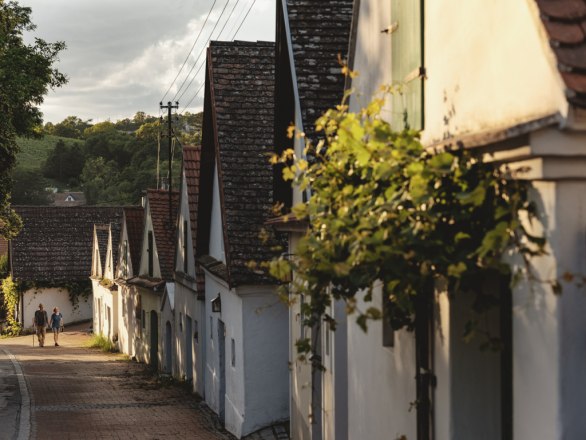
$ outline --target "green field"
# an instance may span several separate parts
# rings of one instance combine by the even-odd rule
[[[83,141],[79,140],[73,139],[50,135],[46,135],[42,138],[36,139],[19,138],[17,142],[20,148],[17,158],[16,167],[25,170],[37,170],[41,168],[42,164],[46,159],[49,153],[54,147],[56,143],[59,139],[63,140],[65,143],[70,144],[77,142],[81,143]]]

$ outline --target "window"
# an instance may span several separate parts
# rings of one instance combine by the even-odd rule
[[[146,326],[145,321],[146,323],[146,317],[145,310],[143,309],[141,314],[142,320],[141,318],[142,324],[142,329],[143,329],[147,328],[144,326]]]
[[[153,233],[152,231],[148,231],[148,247],[147,251],[148,255],[148,275],[149,277],[153,277],[153,255],[154,249],[153,251],[154,246],[153,239]]]
[[[199,341],[198,320],[194,320],[194,336],[193,336],[196,343],[200,342]]]
[[[235,342],[234,338],[231,338],[231,363],[232,367],[235,367],[236,360],[235,347]]]
[[[393,115],[392,122],[396,130],[404,127],[405,120],[412,129],[424,129],[423,112],[423,82],[425,74],[423,63],[423,0],[391,0],[391,23],[394,30],[391,34],[392,80],[394,84],[401,84],[401,93],[393,95]]]
[[[210,316],[210,340],[213,340],[213,317]]]
[[[183,332],[183,321],[182,314],[180,311],[179,318],[179,327],[181,332]]]
[[[188,240],[188,232],[187,228],[188,224],[187,220],[184,220],[183,223],[183,270],[184,274],[188,274],[188,251],[187,253],[188,248],[187,244]]]

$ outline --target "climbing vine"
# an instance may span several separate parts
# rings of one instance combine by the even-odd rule
[[[440,279],[446,284],[450,293],[455,295],[473,291],[481,275],[490,270],[506,275],[514,275],[502,257],[508,254],[521,255],[527,264],[533,256],[544,254],[545,239],[530,233],[527,226],[536,219],[536,208],[528,198],[529,183],[515,178],[511,171],[493,162],[486,162],[479,153],[455,146],[430,151],[421,144],[418,132],[410,129],[394,130],[380,115],[386,95],[355,114],[344,104],[329,110],[316,123],[316,129],[324,138],[314,145],[307,140],[303,157],[297,157],[291,149],[271,159],[273,164],[284,164],[283,175],[302,191],[310,190],[308,201],[291,208],[294,216],[308,222],[309,228],[299,243],[293,257],[283,255],[267,264],[273,276],[288,282],[292,271],[291,291],[310,299],[302,302],[302,312],[307,326],[321,325],[322,321],[335,329],[335,320],[328,315],[328,306],[335,300],[343,299],[359,325],[366,331],[368,320],[383,318],[382,305],[372,303],[374,285],[380,283],[385,300],[384,314],[394,329],[414,329],[415,298]],[[312,351],[310,340],[297,342],[300,353]],[[365,292],[366,310],[359,309],[356,292]],[[304,138],[291,127],[289,135]]]
[[[80,298],[86,299],[87,300],[92,293],[91,281],[89,280],[67,280],[69,281],[59,280],[31,281],[20,281],[18,284],[18,288],[19,292],[24,292],[33,289],[56,288],[62,290],[66,290],[68,293],[70,302],[74,308],[78,306]]]
[[[16,318],[16,312],[19,300],[19,292],[16,283],[13,281],[12,276],[9,276],[3,280],[1,284],[1,288],[3,296],[3,305],[6,312],[7,329],[7,333],[15,335],[20,333],[22,327]]]

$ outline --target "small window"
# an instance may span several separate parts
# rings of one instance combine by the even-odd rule
[[[210,317],[210,340],[213,340],[213,317]]]
[[[122,274],[123,278],[127,278],[128,276],[128,242],[126,239],[123,244],[122,257],[123,255]]]
[[[142,329],[145,329],[146,327],[145,328],[146,316],[144,308],[141,313]]]
[[[236,361],[235,346],[235,342],[234,338],[231,338],[231,363],[232,367],[235,367]]]
[[[180,313],[179,316],[179,328],[182,333],[183,331],[183,320],[182,313]]]
[[[199,337],[198,322],[197,320],[194,320],[194,339],[197,344],[199,341]]]

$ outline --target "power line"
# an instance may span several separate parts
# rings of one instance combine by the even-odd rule
[[[234,41],[235,36],[236,36],[249,14],[256,1],[257,0],[253,0],[253,1],[248,10],[246,14],[240,23],[238,27],[231,40]],[[189,106],[196,98],[203,87],[205,82],[200,85],[197,91],[190,100],[180,113],[181,115],[186,111]],[[201,64],[198,70],[190,82],[188,86],[184,91],[181,96],[182,96],[189,87],[193,81],[197,76],[202,67],[205,61]],[[220,32],[219,36],[222,33]]]
[[[256,0],[253,0],[253,1],[246,14],[240,25],[231,39],[233,42],[240,29],[246,20],[252,8],[256,2]]]
[[[186,111],[189,106],[198,95],[205,83],[206,82],[202,82],[202,83],[195,94],[194,95],[180,113],[181,114],[182,114]]]
[[[235,21],[234,25],[231,28],[229,34],[233,34],[234,29],[238,26],[238,24],[244,13],[247,8],[246,5],[244,5]]]
[[[205,56],[202,62],[196,72],[193,76],[189,83],[178,98],[177,97],[177,101],[180,101],[182,97],[189,89],[194,80],[198,77],[197,76],[206,62]],[[236,0],[235,4],[227,18],[222,28],[215,38],[219,40],[222,34],[234,11],[240,0]],[[210,41],[211,39],[211,34],[210,36]]]
[[[176,81],[186,64],[197,43],[202,32],[206,25],[209,18],[214,7],[218,0],[214,0],[214,1],[198,34],[191,48],[182,65],[173,81],[163,96],[160,101],[164,101],[165,98]]]
[[[186,76],[175,95],[172,99],[172,101],[177,101],[177,96],[185,84],[191,73],[197,64],[203,52],[206,48],[210,41],[212,37],[213,33],[217,27],[223,15],[230,0],[227,0],[221,12],[219,17],[214,26],[206,43],[202,48],[196,59],[196,61]]]

